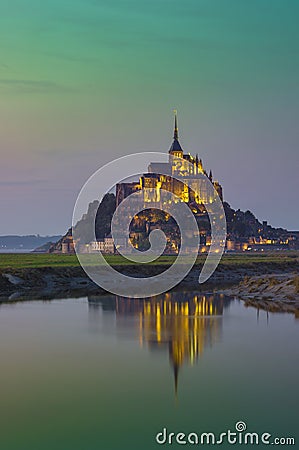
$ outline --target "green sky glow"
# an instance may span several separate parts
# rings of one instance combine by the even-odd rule
[[[186,151],[197,152],[223,185],[225,197],[234,207],[253,210],[261,220],[266,218],[275,226],[299,228],[297,207],[298,177],[298,139],[297,122],[299,99],[298,91],[299,45],[298,19],[299,3],[295,0],[189,0],[183,1],[171,0],[108,0],[54,0],[50,1],[16,0],[5,2],[0,0],[0,133],[1,137],[0,208],[8,213],[0,227],[0,234],[36,232],[45,233],[63,232],[69,224],[74,201],[80,187],[93,170],[115,157],[138,151],[167,151],[170,144],[172,123],[171,111],[175,106],[179,111],[181,142]],[[17,210],[27,216],[23,224],[17,223]]]

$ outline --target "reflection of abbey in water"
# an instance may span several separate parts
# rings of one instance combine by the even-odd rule
[[[185,202],[191,204],[193,203],[198,204],[213,202],[213,196],[205,180],[201,175],[206,175],[212,183],[220,198],[223,199],[222,188],[218,181],[213,181],[212,172],[207,173],[203,167],[202,160],[189,154],[184,154],[178,139],[178,133],[177,116],[175,112],[175,119],[173,141],[169,151],[169,162],[165,163],[150,163],[148,169],[148,173],[142,175],[138,182],[119,183],[116,187],[116,202],[117,206],[127,197],[133,193],[146,188],[144,201],[153,204],[160,202],[161,193],[161,189],[171,192]],[[200,196],[195,195],[194,191],[185,184],[187,180],[200,192]],[[185,183],[175,180],[174,176],[180,177]]]
[[[221,338],[223,309],[229,305],[230,300],[221,295],[199,295],[191,293],[166,293],[158,297],[141,300],[115,297],[113,303],[111,297],[106,301],[99,298],[89,297],[89,309],[98,308],[100,304],[104,310],[116,310],[117,327],[132,327],[132,321],[128,320],[129,316],[137,316],[134,332],[141,345],[147,344],[149,348],[154,350],[167,348],[174,375],[175,387],[177,392],[179,368],[185,364],[194,364],[203,353],[205,348],[210,347]]]

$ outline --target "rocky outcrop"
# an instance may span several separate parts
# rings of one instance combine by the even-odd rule
[[[274,274],[255,276],[250,277],[246,276],[239,284],[227,289],[221,291],[228,295],[236,297],[244,301],[246,306],[252,306],[272,312],[288,312],[293,313],[299,318],[299,275],[297,271],[292,273]]]

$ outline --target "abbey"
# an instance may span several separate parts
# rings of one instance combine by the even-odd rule
[[[169,151],[169,161],[165,163],[161,163],[151,162],[148,167],[148,173],[142,175],[138,182],[119,183],[116,187],[116,203],[118,207],[122,200],[133,193],[146,188],[146,191],[144,199],[146,203],[159,204],[161,196],[160,189],[171,192],[185,202],[190,204],[194,203],[199,204],[211,203],[213,200],[211,196],[211,189],[207,189],[212,185],[206,183],[209,178],[221,200],[223,201],[223,194],[222,187],[219,182],[213,180],[212,171],[208,174],[203,167],[202,160],[198,158],[198,154],[194,157],[190,153],[185,154],[179,141],[178,132],[178,127],[177,114],[175,111],[173,141]],[[194,190],[187,185],[194,186]]]
[[[136,192],[140,192],[144,203],[143,211],[136,215],[134,200],[132,206],[132,211],[125,211],[133,217],[130,226],[130,240],[134,247],[142,251],[148,249],[149,233],[156,229],[162,229],[167,239],[165,254],[177,254],[180,247],[181,237],[176,220],[168,212],[167,203],[183,201],[188,204],[197,222],[200,239],[200,253],[208,252],[211,241],[210,221],[208,215],[209,205],[220,198],[223,204],[227,225],[227,238],[226,247],[228,252],[278,250],[299,248],[299,231],[290,232],[281,228],[273,228],[265,221],[261,222],[249,211],[234,210],[223,198],[223,190],[219,182],[214,180],[211,171],[207,172],[198,156],[193,156],[189,153],[184,153],[179,140],[177,115],[175,112],[173,141],[169,150],[167,162],[151,162],[148,167],[147,172],[141,175],[138,181],[128,182],[122,182],[116,185],[115,193],[107,193],[100,202],[96,198],[88,207],[87,213],[83,215],[76,225],[84,230],[86,221],[93,220],[96,215],[96,240],[92,240],[92,236],[88,236],[80,242],[83,253],[97,252],[112,253],[117,252],[111,233],[111,220],[116,209],[125,198]],[[66,235],[56,243],[51,245],[49,252],[73,253],[75,248],[71,228]],[[163,195],[165,191],[173,195]],[[124,203],[126,209],[130,207]]]

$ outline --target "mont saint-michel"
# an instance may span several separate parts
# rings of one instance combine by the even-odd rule
[[[149,161],[148,170],[137,180],[118,183],[115,187],[115,191],[105,195],[100,204],[97,200],[90,204],[87,212],[77,224],[76,229],[84,229],[87,221],[95,215],[96,241],[87,233],[79,243],[81,252],[91,253],[100,251],[107,254],[118,254],[117,249],[111,236],[111,219],[116,208],[130,195],[144,190],[144,211],[136,215],[133,212],[130,228],[130,240],[133,246],[141,251],[147,249],[149,245],[149,235],[151,231],[158,228],[163,230],[167,238],[167,242],[164,254],[174,255],[178,254],[180,247],[180,234],[177,224],[170,214],[163,212],[162,191],[170,192],[189,206],[193,213],[197,223],[200,240],[199,253],[207,253],[211,244],[211,234],[210,223],[206,205],[213,202],[211,191],[208,187],[212,185],[222,202],[226,217],[227,229],[226,252],[263,252],[269,250],[290,250],[299,248],[299,232],[272,227],[267,221],[259,221],[250,210],[233,209],[225,198],[225,191],[222,185],[214,176],[211,168],[206,169],[202,160],[198,154],[193,155],[184,151],[179,138],[178,119],[175,111],[174,122],[173,139],[168,151],[169,161],[164,163]],[[71,229],[63,238],[49,248],[49,253],[74,253],[74,245]]]
[[[211,233],[207,205],[214,200],[208,196],[210,191],[200,182],[204,177],[216,192],[222,203],[225,213],[227,225],[227,236],[225,254],[208,284],[200,289],[209,289],[233,283],[233,288],[223,292],[243,298],[246,304],[269,310],[288,311],[299,315],[299,302],[298,297],[299,287],[298,264],[299,232],[272,227],[265,221],[260,222],[251,212],[233,209],[227,201],[220,174],[220,182],[213,176],[211,168],[207,169],[199,155],[185,152],[179,138],[178,120],[175,114],[172,142],[168,151],[168,162],[162,163],[148,161],[148,170],[139,179],[122,182],[116,185],[114,191],[106,194],[100,203],[96,198],[89,206],[86,213],[76,225],[80,231],[86,229],[86,224],[95,217],[95,228],[96,240],[84,232],[84,239],[78,243],[81,253],[103,253],[112,266],[123,272],[140,276],[152,276],[159,272],[163,272],[175,259],[180,250],[180,231],[176,222],[169,214],[164,212],[161,202],[161,192],[165,190],[173,193],[191,209],[196,221],[200,240],[197,263],[188,276],[179,284],[178,289],[199,289],[196,271],[203,264],[211,244]],[[71,228],[65,235],[55,243],[50,243],[38,249],[41,254],[4,257],[2,266],[0,282],[3,295],[22,299],[30,290],[30,295],[39,297],[64,296],[69,292],[100,294],[105,293],[90,280],[79,266],[74,250],[74,244]],[[132,215],[129,238],[133,246],[141,252],[149,248],[149,234],[156,229],[162,229],[167,239],[164,254],[155,264],[136,265],[125,262],[119,254],[111,235],[111,221],[116,208],[129,196],[145,188],[148,194],[144,198],[144,211]],[[192,189],[192,182],[198,189]],[[185,180],[191,187],[186,187]],[[174,178],[179,174],[179,180]]]

